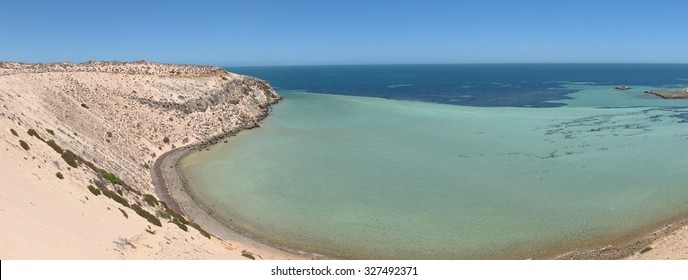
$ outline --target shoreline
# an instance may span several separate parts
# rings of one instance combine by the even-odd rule
[[[262,240],[240,231],[214,217],[211,212],[209,212],[189,194],[185,181],[178,168],[179,161],[192,152],[199,152],[212,146],[227,138],[234,136],[243,130],[259,127],[258,122],[254,124],[214,137],[200,143],[181,147],[168,151],[156,159],[151,170],[156,195],[173,209],[186,216],[206,229],[214,236],[224,241],[232,243],[236,242],[249,247],[249,250],[264,251],[279,255],[284,259],[328,259],[324,255],[304,252],[294,248],[285,248],[272,244],[267,240]],[[688,218],[684,215],[679,215],[673,218],[667,218],[663,226],[651,226],[631,232],[627,232],[613,237],[601,237],[605,240],[609,240],[608,244],[603,246],[576,247],[576,249],[543,255],[543,259],[566,260],[621,260],[639,256],[642,250],[647,248],[659,240],[666,238],[678,231],[688,229]],[[259,122],[269,115],[268,111],[259,118]]]
[[[668,218],[663,226],[659,227],[647,227],[650,231],[640,229],[634,232],[627,233],[621,236],[612,237],[608,245],[586,248],[581,248],[570,251],[554,256],[548,259],[563,260],[625,260],[640,256],[644,253],[643,250],[647,248],[657,249],[651,246],[660,240],[670,237],[677,232],[688,229],[688,219],[684,215],[680,215],[674,218]]]

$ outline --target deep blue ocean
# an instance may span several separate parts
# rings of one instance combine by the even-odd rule
[[[567,95],[576,91],[564,86],[571,83],[584,83],[594,85],[637,85],[662,88],[675,88],[688,86],[688,64],[448,64],[444,65],[359,65],[337,66],[293,66],[271,67],[227,67],[227,71],[258,77],[266,80],[278,90],[298,90],[317,93],[378,97],[391,99],[408,100],[458,105],[488,107],[559,107],[565,104],[548,101],[569,99]]]

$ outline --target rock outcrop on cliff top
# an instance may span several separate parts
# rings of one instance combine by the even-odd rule
[[[33,129],[44,139],[52,139],[64,149],[68,149],[85,159],[100,165],[102,169],[113,171],[130,185],[142,191],[152,191],[149,168],[157,156],[170,149],[199,142],[237,129],[255,126],[266,113],[267,106],[278,100],[278,96],[265,81],[250,77],[229,73],[218,67],[159,64],[144,62],[125,63],[113,62],[89,62],[82,64],[61,63],[40,65],[41,64],[0,63],[0,115],[14,123],[15,130],[22,131]]]

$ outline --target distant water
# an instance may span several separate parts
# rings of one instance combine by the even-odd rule
[[[565,102],[546,102],[549,101],[567,99],[567,95],[576,91],[568,87],[568,83],[587,83],[612,86],[621,85],[637,85],[668,88],[688,86],[688,64],[462,64],[460,65],[381,65],[359,66],[310,66],[288,67],[252,67],[226,68],[230,71],[259,77],[268,81],[277,89],[299,90],[316,93],[325,93],[358,96],[365,96],[470,106],[491,107],[501,106],[520,107],[556,107],[565,105]]]
[[[688,213],[688,100],[665,100],[641,93],[648,88],[688,86],[688,65],[411,65],[403,66],[272,67],[229,69],[267,79],[285,97],[259,129],[245,131],[210,150],[191,154],[180,162],[193,196],[228,223],[241,230],[281,246],[343,258],[438,259],[525,258],[550,255],[581,247],[604,245],[615,239],[645,232]],[[618,84],[630,85],[633,89],[619,92],[612,87]]]

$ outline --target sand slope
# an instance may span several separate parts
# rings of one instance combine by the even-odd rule
[[[248,249],[258,258],[291,258],[279,251],[267,252],[227,240],[209,239],[187,222],[169,215],[170,210],[155,199],[149,203],[145,201],[145,194],[155,198],[150,169],[156,158],[173,148],[202,142],[242,128],[255,126],[267,113],[268,106],[279,99],[276,93],[265,81],[226,72],[221,68],[148,63],[90,62],[82,64],[27,64],[6,62],[0,64],[0,145],[4,159],[0,162],[0,259],[247,259],[241,252]],[[102,195],[96,196],[88,189],[89,185],[105,192],[118,193],[128,206]],[[161,228],[136,213],[134,207],[160,219]],[[102,176],[103,172],[113,173],[122,183],[114,184]],[[67,149],[77,157],[72,167],[63,157]],[[28,145],[28,151],[22,147],[20,140]]]

